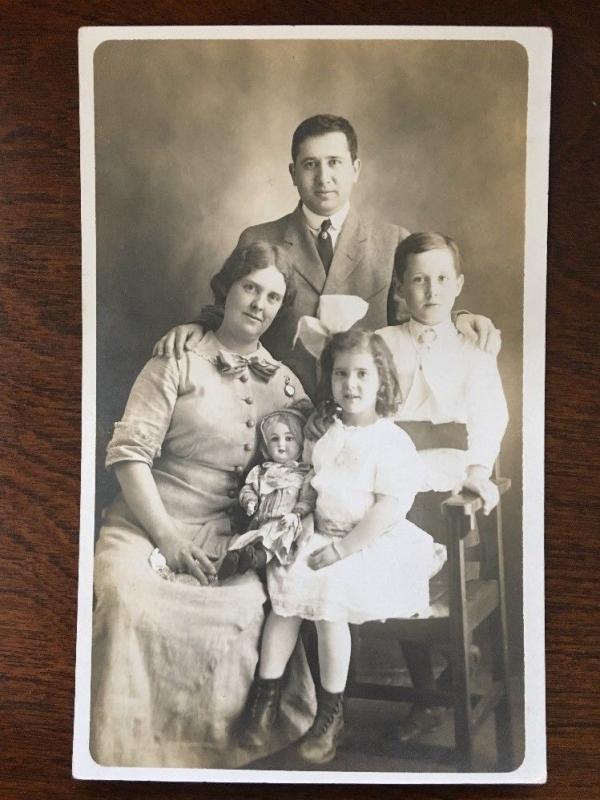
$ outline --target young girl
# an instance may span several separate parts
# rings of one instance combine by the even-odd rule
[[[253,518],[249,530],[232,544],[218,571],[218,580],[224,580],[236,574],[263,567],[273,556],[281,564],[289,564],[294,553],[293,548],[302,530],[302,519],[314,509],[315,492],[310,483],[311,466],[299,461],[303,446],[304,415],[293,409],[284,409],[272,413],[263,418],[260,427],[262,453],[267,460],[251,469],[240,492],[239,499],[241,506],[248,516]]]
[[[398,381],[389,350],[379,335],[356,330],[332,335],[321,356],[321,396],[333,398],[339,408],[339,415],[314,448],[312,457],[315,474],[311,482],[317,493],[314,533],[304,542],[291,566],[270,565],[267,571],[272,610],[264,628],[258,673],[250,692],[241,744],[250,749],[264,746],[277,712],[280,681],[297,638],[303,618],[316,621],[321,686],[315,722],[299,742],[298,753],[307,763],[322,764],[333,759],[344,727],[342,702],[350,660],[350,623],[410,616],[425,610],[429,604],[429,580],[441,567],[445,556],[430,536],[404,518],[422,482],[422,466],[410,438],[390,420],[399,403]]]

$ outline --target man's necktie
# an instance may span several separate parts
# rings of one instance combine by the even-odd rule
[[[316,245],[326,273],[327,273],[331,264],[333,256],[333,243],[329,231],[332,226],[332,223],[330,219],[325,219],[322,223],[317,238]]]
[[[437,332],[432,328],[424,328],[418,336],[418,341],[425,349],[429,349],[433,343],[437,338]]]

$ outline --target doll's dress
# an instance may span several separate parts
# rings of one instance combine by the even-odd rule
[[[317,493],[314,531],[302,544],[293,563],[284,567],[273,561],[267,568],[268,591],[274,611],[281,616],[299,616],[306,619],[350,622],[359,624],[365,621],[410,616],[425,612],[429,605],[429,579],[441,569],[445,559],[445,548],[435,543],[430,535],[405,519],[422,482],[423,466],[410,438],[389,419],[383,417],[371,425],[360,427],[345,426],[338,418],[316,445],[313,452],[314,477],[311,482]],[[306,562],[312,552],[348,534],[375,503],[377,495],[390,495],[398,499],[397,517],[389,528],[363,549],[320,570],[312,570]]]
[[[293,546],[301,531],[303,525],[297,517],[284,526],[280,521],[283,515],[293,512],[297,504],[305,479],[311,468],[309,464],[293,461],[285,464],[266,462],[253,468],[248,475],[245,489],[250,488],[258,498],[258,507],[251,524],[251,528],[243,534],[230,546],[229,550],[238,550],[252,543],[259,542],[282,564],[288,564],[293,556]]]

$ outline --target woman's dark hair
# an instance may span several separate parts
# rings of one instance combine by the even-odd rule
[[[294,132],[292,139],[291,153],[292,157],[292,162],[295,163],[301,144],[306,139],[331,133],[340,132],[345,135],[352,161],[353,163],[357,158],[358,146],[356,133],[350,122],[345,118],[329,114],[321,114],[306,119],[300,123]]]
[[[333,335],[323,350],[320,361],[321,373],[317,394],[319,402],[330,400],[332,396],[332,374],[336,357],[339,353],[352,351],[369,352],[372,356],[378,372],[380,385],[376,403],[376,412],[381,416],[390,416],[395,413],[401,401],[401,396],[398,377],[391,352],[383,339],[379,334],[358,329],[351,330]]]
[[[264,241],[257,240],[243,247],[238,246],[228,257],[220,270],[213,275],[210,284],[214,297],[216,306],[224,306],[227,295],[232,285],[239,280],[255,270],[267,268],[274,265],[284,277],[286,289],[281,308],[293,304],[296,294],[293,265],[286,249],[280,246]]]
[[[402,283],[407,267],[409,256],[437,249],[449,249],[453,256],[454,265],[457,276],[462,273],[460,253],[456,242],[444,234],[432,232],[418,232],[408,236],[399,244],[396,250],[394,260],[394,277],[398,283]]]

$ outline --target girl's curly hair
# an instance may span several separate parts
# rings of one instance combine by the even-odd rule
[[[378,372],[380,384],[376,404],[376,412],[381,416],[391,416],[396,412],[401,400],[399,381],[391,352],[382,337],[374,332],[357,329],[351,330],[333,335],[323,350],[320,361],[321,373],[317,394],[319,402],[331,400],[332,396],[332,374],[336,356],[342,352],[354,351],[367,352],[372,356]]]

